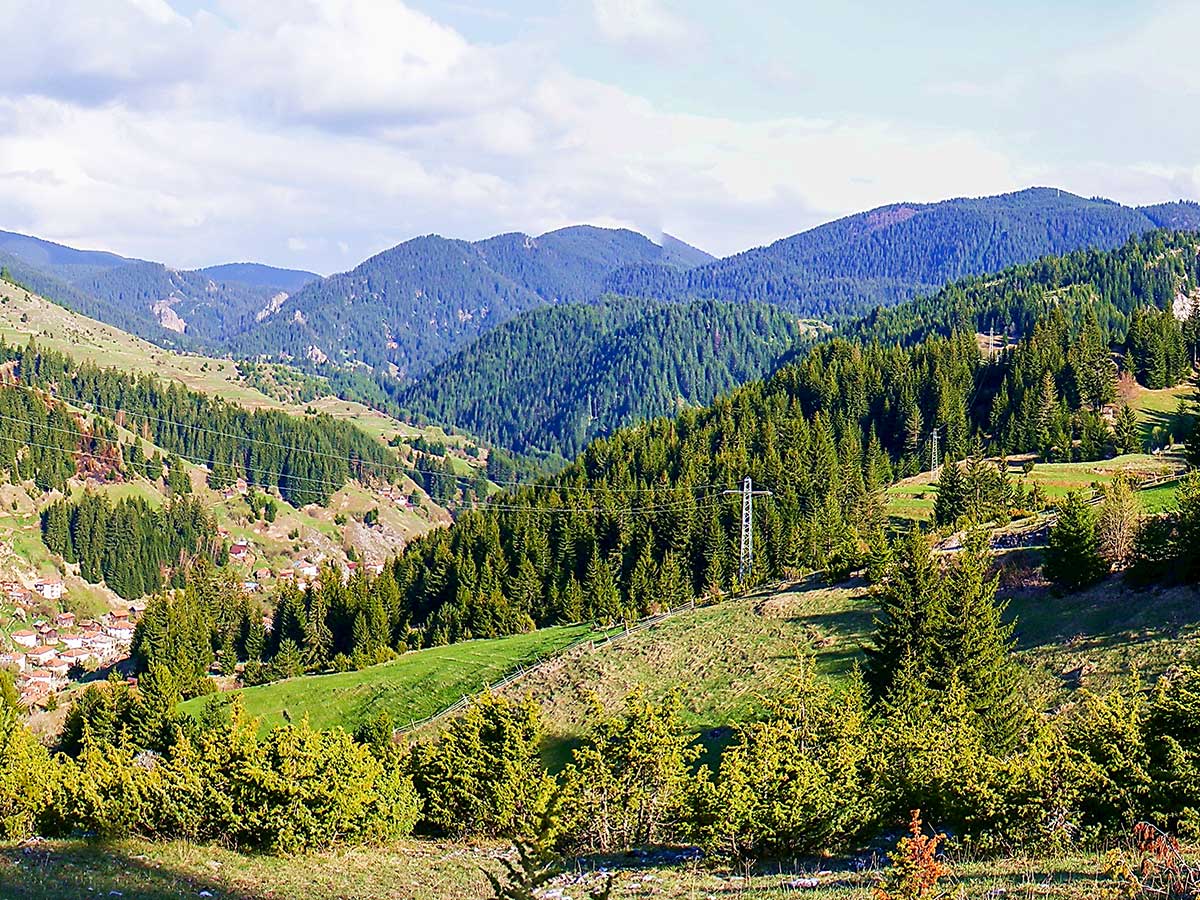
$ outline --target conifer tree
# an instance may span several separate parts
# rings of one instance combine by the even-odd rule
[[[929,539],[914,528],[896,548],[892,566],[880,587],[879,606],[872,643],[867,649],[867,681],[876,699],[885,697],[897,686],[902,671],[910,670],[922,677],[938,659],[938,644],[947,616],[946,586],[934,557]]]
[[[1136,415],[1129,405],[1126,403],[1121,406],[1116,415],[1114,426],[1114,441],[1116,449],[1119,454],[1128,454],[1138,452],[1141,448],[1141,437]]]
[[[1020,672],[1013,656],[1015,622],[1003,622],[1005,606],[995,601],[1000,576],[988,574],[992,560],[987,532],[979,529],[969,532],[947,575],[947,614],[938,649],[943,662],[935,668],[935,683],[940,689],[948,686],[951,677],[956,677],[964,686],[989,738],[997,749],[1010,749],[1027,721],[1026,705],[1020,693]]]
[[[1108,574],[1109,568],[1100,552],[1096,513],[1079,492],[1070,492],[1058,506],[1057,520],[1050,532],[1044,566],[1045,575],[1053,583],[1064,590],[1075,591],[1096,583]]]

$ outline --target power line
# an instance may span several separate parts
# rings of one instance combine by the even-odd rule
[[[571,506],[541,507],[537,506],[493,504],[484,499],[468,503],[455,500],[448,503],[447,508],[453,507],[460,510],[487,509],[503,512],[529,512],[535,514],[645,514],[709,508],[714,504],[692,498],[687,500],[681,499],[676,502],[652,506],[607,508],[603,507],[575,507]],[[27,446],[67,453],[79,453],[90,456],[99,456],[96,452],[40,443],[0,434],[0,440],[7,440],[22,446]],[[345,483],[340,484],[324,480],[277,472],[258,472],[263,476],[302,481],[327,488],[335,492],[345,487]],[[78,432],[0,414],[0,419],[78,438],[89,437]],[[244,477],[248,485],[265,488],[278,487],[280,483],[254,481]],[[208,463],[180,453],[174,453],[181,459],[194,465],[207,467]],[[105,438],[92,437],[97,440],[116,445]]]
[[[24,390],[38,395],[45,394],[61,402],[89,407],[94,411],[120,412],[162,424],[229,439],[237,442],[258,444],[293,453],[301,453],[332,460],[400,473],[411,478],[416,471],[425,476],[454,479],[462,486],[471,487],[474,482],[470,477],[453,473],[427,472],[411,466],[373,461],[359,456],[344,456],[312,448],[298,447],[207,428],[160,417],[122,407],[103,404],[79,398],[64,398],[26,384],[10,383],[2,386]],[[542,482],[528,482],[488,478],[492,483],[498,485],[565,492],[598,493],[611,493],[615,489],[564,486]],[[619,493],[660,493],[678,491],[675,487],[620,488]],[[702,485],[695,488],[712,488],[716,485]],[[229,404],[238,410],[244,408]]]

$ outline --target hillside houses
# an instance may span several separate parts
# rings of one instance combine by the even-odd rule
[[[14,672],[23,704],[34,705],[43,704],[49,695],[67,686],[72,671],[92,665],[99,667],[115,664],[129,655],[138,611],[114,610],[97,621],[78,622],[72,613],[61,613],[52,622],[40,621],[34,623],[34,628],[17,631],[10,636],[12,648],[0,654],[0,666]]]

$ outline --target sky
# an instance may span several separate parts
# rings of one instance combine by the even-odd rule
[[[665,231],[720,256],[756,246],[850,213],[893,202],[980,196],[1044,184],[1133,204],[1200,198],[1200,68],[1194,61],[1200,4],[1110,0],[990,3],[769,0],[511,0],[0,0],[5,57],[0,69],[0,228],[189,268],[228,261],[252,260],[330,274],[413,236],[431,233],[472,240],[507,231],[542,232],[575,223],[630,227],[655,237]]]

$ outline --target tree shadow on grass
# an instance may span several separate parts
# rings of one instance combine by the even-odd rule
[[[265,900],[266,895],[236,890],[217,878],[174,869],[145,855],[132,853],[123,844],[100,841],[54,841],[24,847],[9,845],[0,847],[0,895],[6,900],[59,900],[66,897],[119,897],[123,900],[161,900],[209,896],[226,900]]]

